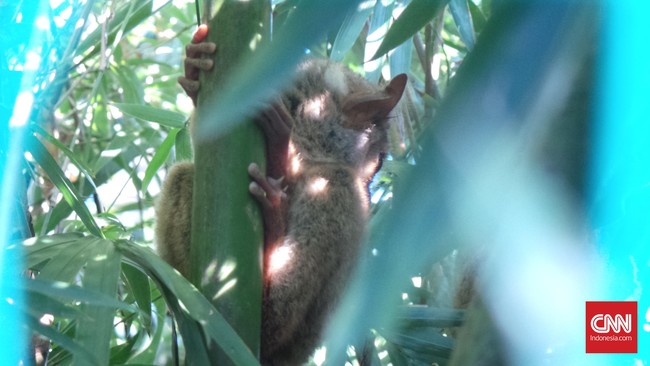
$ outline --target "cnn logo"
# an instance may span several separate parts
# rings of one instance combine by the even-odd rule
[[[598,314],[593,316],[590,323],[592,330],[598,333],[609,333],[612,331],[615,333],[620,333],[621,329],[626,333],[632,333],[632,314],[625,314],[624,318],[622,314],[616,314],[614,317],[609,314]]]
[[[609,302],[602,301],[598,302],[586,302],[586,353],[637,353],[638,336],[637,331],[637,302]]]

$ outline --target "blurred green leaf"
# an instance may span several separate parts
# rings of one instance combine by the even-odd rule
[[[31,316],[38,318],[42,317],[45,314],[49,314],[59,319],[76,319],[84,314],[77,307],[45,295],[35,292],[29,291],[25,291],[25,293],[27,300],[25,312]]]
[[[189,128],[187,126],[180,129],[177,135],[176,134],[175,147],[176,157],[175,162],[185,161],[191,161],[193,156],[192,145],[189,132]]]
[[[44,138],[50,143],[55,146],[65,154],[70,160],[84,175],[87,180],[92,186],[96,190],[97,188],[94,182],[93,178],[93,174],[90,168],[84,163],[78,159],[78,155],[73,152],[64,145],[57,139],[52,136],[45,130],[36,124],[30,124],[30,129]]]
[[[22,250],[24,254],[25,266],[30,269],[33,269],[39,265],[50,260],[53,257],[60,251],[71,245],[75,245],[80,240],[85,237],[80,233],[71,233],[69,234],[61,234],[36,238],[31,238],[23,242],[21,246],[15,245],[11,246],[8,250]]]
[[[107,43],[111,44],[120,30],[122,30],[121,37],[149,17],[152,13],[153,0],[135,0],[126,2],[118,9],[108,27]],[[77,54],[84,54],[84,58],[81,62],[96,55],[101,50],[102,27],[99,27],[82,41],[77,48]]]
[[[98,248],[98,242],[103,239],[92,237],[85,237],[70,245],[64,246],[58,250],[52,251],[52,258],[40,269],[39,276],[43,279],[53,281],[72,282],[81,270],[87,263],[90,257],[94,256]]]
[[[23,281],[23,290],[36,294],[42,295],[52,299],[56,299],[72,303],[77,302],[102,307],[125,310],[132,313],[138,310],[132,306],[119,300],[112,296],[90,289],[73,285],[67,282],[62,282],[43,280],[39,277],[34,279]]]
[[[127,263],[122,263],[122,271],[129,288],[129,293],[133,295],[140,311],[144,314],[144,321],[143,322],[146,329],[150,330],[152,325],[152,304],[150,282],[147,275],[132,265]]]
[[[153,107],[138,104],[114,103],[113,105],[117,107],[121,111],[126,114],[146,121],[158,123],[165,126],[173,128],[181,128],[185,125],[186,117],[180,113],[168,111]]]
[[[473,22],[473,26],[476,32],[479,33],[482,31],[487,21],[487,20],[480,7],[476,5],[473,1],[469,0],[468,3],[472,21]]]
[[[78,320],[75,335],[76,341],[94,354],[98,361],[97,365],[105,365],[109,363],[111,338],[114,326],[113,324],[115,311],[111,308],[85,303],[80,308],[88,318],[83,317]],[[84,272],[82,283],[85,289],[98,292],[108,297],[116,297],[120,270],[121,255],[110,241],[105,241],[102,245],[98,245],[98,249],[94,256],[90,257]],[[78,355],[74,354],[75,362],[78,362]]]
[[[30,134],[27,138],[27,146],[30,146],[30,150],[34,159],[38,163],[48,176],[52,182],[59,190],[63,196],[64,200],[70,205],[84,223],[89,231],[94,235],[99,237],[103,237],[101,230],[97,225],[93,217],[75,188],[65,175],[55,160],[37,138]]]
[[[393,51],[389,56],[389,61],[391,76],[394,77],[401,73],[409,74],[411,66],[413,51],[413,42],[404,42]]]
[[[181,129],[173,129],[169,131],[169,132],[163,143],[159,146],[149,164],[146,169],[144,179],[143,177],[141,190],[145,192],[151,180],[158,170],[165,162],[168,158],[170,154],[171,150],[174,145],[176,138],[177,134]]]
[[[133,350],[136,345],[139,341],[142,333],[138,333],[134,336],[128,338],[126,342],[115,346],[111,347],[110,352],[110,365],[116,365],[125,364],[131,358]],[[132,363],[128,363],[132,365]]]
[[[409,39],[435,17],[438,13],[446,4],[448,0],[413,0],[391,26],[383,41],[376,52],[372,57],[371,60],[377,59]]]
[[[373,10],[368,27],[364,50],[364,64],[363,66],[366,80],[372,83],[378,83],[381,77],[381,72],[385,59],[371,60],[367,60],[371,54],[375,53],[385,36],[392,18],[392,14],[396,6],[396,1],[386,3],[382,1],[377,1]]]
[[[134,71],[128,67],[116,66],[111,68],[112,74],[116,77],[123,92],[122,94],[123,102],[131,104],[139,105],[142,103],[144,95],[142,84],[138,79]]]
[[[78,364],[87,365],[99,365],[98,360],[92,352],[86,348],[69,337],[55,330],[51,327],[45,326],[40,323],[38,318],[27,316],[27,326],[30,331],[34,331],[51,340],[58,345],[72,353],[75,354]]]
[[[449,7],[455,22],[458,28],[461,39],[464,43],[468,50],[472,50],[475,42],[475,36],[471,13],[468,4],[472,0],[449,0]]]
[[[352,47],[357,40],[367,21],[377,0],[367,0],[361,2],[357,8],[349,12],[343,22],[333,43],[331,51],[330,58],[335,61],[342,61],[344,56]]]
[[[108,85],[107,78],[104,77],[104,73],[103,72],[98,75],[96,94],[94,94],[92,100],[93,108],[92,110],[93,114],[91,128],[92,134],[101,138],[107,138],[111,132],[111,119],[109,118],[109,114],[107,101]]]

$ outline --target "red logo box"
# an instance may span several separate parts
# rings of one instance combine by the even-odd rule
[[[637,321],[638,311],[637,302],[604,302],[588,301],[586,304],[586,353],[637,353],[638,341]]]

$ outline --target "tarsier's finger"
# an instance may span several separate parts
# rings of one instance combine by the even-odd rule
[[[177,79],[177,80],[186,93],[195,103],[196,105],[196,99],[200,87],[200,83],[196,80],[192,80],[182,76]]]
[[[282,189],[282,184],[283,178],[277,179],[268,178],[263,175],[257,164],[251,163],[248,168],[249,175],[250,175],[254,182],[256,187],[262,190],[264,198],[269,201],[270,204],[274,206],[279,206],[283,198],[286,198],[286,194]],[[258,198],[257,192],[250,191]],[[249,185],[249,190],[253,188],[253,185]]]
[[[200,70],[207,71],[211,70],[214,66],[214,61],[210,59],[204,58],[193,58],[187,57],[184,61],[185,71],[192,68]]]
[[[186,45],[185,49],[186,51],[186,56],[189,58],[197,58],[204,54],[212,54],[216,51],[217,47],[214,42],[200,42],[202,43],[190,44]]]
[[[249,187],[249,191],[261,205],[262,205],[264,209],[268,210],[272,209],[272,205],[271,203],[268,199],[266,193],[257,182],[250,182]]]

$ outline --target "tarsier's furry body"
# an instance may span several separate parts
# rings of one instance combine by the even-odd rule
[[[248,169],[253,180],[249,189],[262,205],[265,226],[264,289],[261,353],[262,363],[272,365],[294,365],[304,363],[317,345],[327,317],[336,304],[357,258],[367,222],[369,198],[368,183],[378,169],[387,146],[388,115],[400,98],[406,82],[405,75],[397,76],[385,89],[374,86],[340,65],[323,60],[308,60],[298,66],[294,83],[282,93],[282,100],[264,112],[258,120],[267,137],[269,173],[279,175],[271,178],[265,178],[254,164]],[[157,244],[162,257],[186,275],[190,240],[192,164],[184,163],[173,168],[164,186],[158,207]]]

